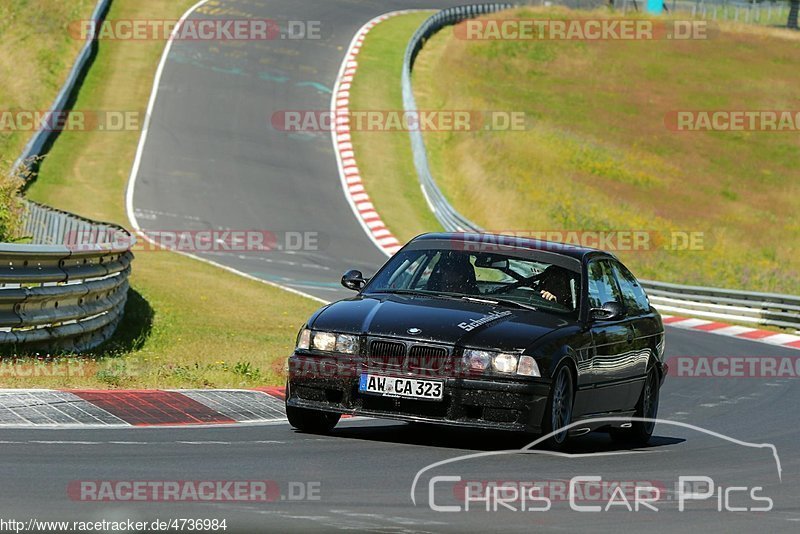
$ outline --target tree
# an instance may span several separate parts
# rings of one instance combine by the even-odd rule
[[[787,27],[794,30],[800,29],[798,26],[798,15],[800,12],[800,0],[790,0],[790,8],[788,18]]]

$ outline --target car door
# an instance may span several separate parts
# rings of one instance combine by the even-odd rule
[[[593,413],[602,413],[630,409],[629,401],[632,393],[631,377],[633,361],[635,357],[633,346],[635,337],[631,320],[624,316],[612,319],[594,319],[590,327],[594,351],[591,376],[594,382]],[[623,299],[609,259],[594,259],[588,263],[588,300],[590,308],[601,308],[606,302],[615,301],[622,304]]]
[[[627,369],[626,374],[632,385],[628,404],[633,407],[638,400],[646,377],[648,362],[654,350],[661,332],[660,325],[645,293],[636,279],[622,264],[616,261],[611,261],[611,265],[620,290],[627,317],[633,330],[634,338],[632,349],[634,354]]]

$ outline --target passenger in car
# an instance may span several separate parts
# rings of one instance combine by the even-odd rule
[[[572,308],[572,290],[570,282],[571,275],[567,270],[555,265],[551,265],[544,270],[538,277],[538,283],[537,288],[542,298]]]

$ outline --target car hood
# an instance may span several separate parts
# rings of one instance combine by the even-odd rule
[[[525,349],[543,335],[573,323],[569,318],[549,313],[447,298],[410,295],[384,295],[380,296],[362,296],[333,303],[318,313],[310,325],[313,329],[343,333],[364,334],[506,350]],[[420,333],[412,334],[410,329],[419,329]]]

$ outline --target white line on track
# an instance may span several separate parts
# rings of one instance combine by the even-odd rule
[[[29,444],[50,445],[109,445],[132,446],[173,445],[191,445],[195,446],[212,445],[223,445],[227,446],[244,445],[292,445],[302,442],[313,442],[329,440],[331,438],[300,438],[291,440],[254,440],[232,441],[209,440],[205,441],[188,441],[184,440],[168,441],[121,441],[117,440],[101,441],[75,440],[0,440],[0,445],[25,445]]]
[[[289,422],[285,417],[280,419],[256,421],[246,421],[233,423],[164,425],[152,426],[139,426],[124,424],[64,424],[60,425],[40,424],[16,424],[2,425],[2,429],[19,429],[28,430],[32,429],[51,430],[95,430],[100,429],[133,430],[138,432],[147,431],[156,431],[166,429],[184,429],[188,431],[196,429],[240,428],[244,426],[258,427],[265,426],[284,425]],[[368,421],[374,421],[374,418],[363,416],[354,416],[341,420],[338,426],[351,422]],[[6,443],[0,440],[0,444]]]

